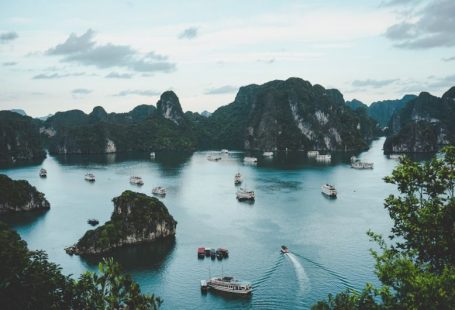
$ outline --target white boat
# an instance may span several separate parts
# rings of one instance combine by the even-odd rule
[[[352,156],[351,159],[351,167],[355,169],[373,169],[374,163],[366,162],[362,162],[361,160],[354,156]]]
[[[152,194],[160,196],[165,196],[166,194],[166,189],[163,187],[159,186],[152,189]]]
[[[255,200],[255,195],[254,191],[249,191],[245,189],[241,188],[237,191],[236,196],[237,200],[241,201],[248,200]]]
[[[323,155],[319,154],[317,155],[316,156],[316,160],[322,162],[331,162],[331,156],[332,155],[328,154]]]
[[[318,151],[308,151],[307,154],[308,157],[315,157],[320,154],[319,153]]]
[[[334,186],[330,184],[325,184],[321,186],[321,189],[322,193],[330,197],[336,198],[337,196],[337,192]]]
[[[256,157],[252,157],[246,156],[248,157],[244,157],[244,163],[255,164],[257,164],[258,160]]]
[[[251,284],[248,282],[235,279],[233,277],[225,276],[223,277],[214,277],[207,281],[207,286],[211,289],[222,292],[229,293],[237,295],[247,295],[251,294],[253,289]],[[201,281],[201,285],[203,284]]]
[[[236,173],[235,176],[234,181],[235,185],[239,185],[241,184],[243,180],[241,175],[240,173]]]
[[[137,176],[131,176],[130,179],[130,183],[136,185],[143,185],[144,183],[141,177]]]
[[[263,157],[273,157],[274,155],[274,153],[272,152],[264,152],[263,155]]]
[[[157,156],[156,155],[155,152],[151,152],[150,154],[150,158],[153,159]]]
[[[93,182],[95,181],[95,175],[91,173],[86,173],[88,174],[85,174],[84,178],[86,181]]]
[[[208,155],[207,158],[209,161],[218,161],[222,159],[220,156],[216,155]]]
[[[405,155],[399,154],[390,154],[389,157],[390,159],[399,160]]]
[[[42,177],[47,177],[47,170],[43,168],[41,168],[39,172],[39,176]]]
[[[220,153],[225,154],[229,154],[229,151],[226,149],[222,149],[220,152]]]

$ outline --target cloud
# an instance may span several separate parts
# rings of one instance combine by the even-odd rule
[[[5,66],[13,66],[17,64],[17,62],[3,62],[2,65]]]
[[[223,94],[236,92],[238,89],[238,87],[230,85],[225,85],[220,87],[208,89],[205,93],[206,94]]]
[[[198,28],[194,27],[189,27],[182,31],[178,36],[179,39],[193,39],[197,37],[198,35]]]
[[[126,73],[110,72],[109,74],[105,76],[105,78],[116,79],[130,79],[134,76],[131,74]]]
[[[2,32],[4,33],[0,33],[0,43],[6,43],[10,41],[14,40],[18,38],[18,34],[15,32]]]
[[[441,59],[445,62],[454,61],[455,61],[455,56],[451,57]]]
[[[451,0],[432,0],[422,9],[405,17],[405,20],[391,26],[386,31],[385,36],[389,39],[396,42],[395,46],[400,48],[413,49],[422,49],[440,47],[450,47],[455,46],[455,1]]]
[[[415,2],[419,2],[419,0],[389,0],[385,1],[382,1],[380,4],[380,6],[386,7],[389,6],[398,6],[402,5],[415,4]]]
[[[92,93],[92,90],[83,88],[76,88],[78,89],[74,89],[72,92],[73,95],[86,95]]]
[[[127,45],[118,45],[110,43],[104,44],[97,44],[94,40],[94,30],[88,29],[85,33],[79,36],[73,33],[62,43],[54,47],[47,50],[46,54],[50,56],[63,56],[61,62],[72,62],[88,66],[94,66],[101,69],[117,67],[125,68],[133,71],[142,72],[173,72],[176,68],[175,63],[169,62],[165,56],[156,53],[152,51],[144,55]]]
[[[75,77],[88,75],[84,72],[79,72],[77,73],[66,73],[62,74],[58,73],[50,73],[48,74],[44,73],[36,75],[31,79],[59,79],[69,77]]]
[[[132,95],[143,96],[157,96],[161,93],[153,90],[124,90],[112,96],[120,96],[120,97]]]
[[[400,80],[398,79],[389,79],[381,80],[367,79],[365,80],[355,80],[352,82],[352,86],[357,87],[367,87],[378,88],[386,86],[398,81]]]
[[[437,89],[444,89],[449,88],[453,86],[455,86],[455,74],[453,74],[448,76],[436,78],[432,78],[430,84],[429,82],[429,87]]]

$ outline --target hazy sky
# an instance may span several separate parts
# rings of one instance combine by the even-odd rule
[[[29,115],[39,116],[75,108],[90,112],[94,106],[101,105],[109,112],[129,111],[138,104],[155,104],[161,92],[171,89],[176,92],[185,111],[213,111],[218,107],[233,101],[239,86],[292,77],[300,77],[312,83],[339,89],[347,99],[357,98],[368,104],[373,101],[400,97],[406,93],[430,92],[438,96],[455,84],[455,0],[445,0],[291,1],[244,0],[168,1],[137,0],[125,1],[80,1],[0,0],[0,109],[23,108]]]

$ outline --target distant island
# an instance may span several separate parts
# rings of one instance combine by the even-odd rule
[[[93,255],[105,253],[113,249],[129,245],[155,241],[174,237],[176,232],[176,227],[177,223],[169,212],[165,205],[158,199],[141,193],[133,192],[128,190],[123,192],[120,196],[113,198],[114,208],[110,221],[95,229],[87,231],[83,237],[73,246],[66,248],[67,254],[88,255]]]
[[[108,113],[101,107],[95,107],[89,115],[79,110],[58,112],[44,120],[31,118],[9,111],[0,111],[0,162],[11,163],[18,161],[43,160],[47,148],[52,155],[65,154],[99,154],[127,152],[184,151],[224,148],[257,151],[295,150],[356,151],[367,149],[371,140],[383,134],[388,136],[384,149],[386,153],[397,152],[432,152],[447,144],[455,141],[453,102],[453,88],[446,92],[441,99],[422,92],[419,96],[407,95],[400,99],[375,102],[368,106],[358,100],[346,101],[337,89],[327,89],[299,78],[290,78],[286,80],[276,80],[260,85],[253,84],[240,88],[233,102],[219,108],[212,113],[183,112],[178,96],[172,91],[164,91],[156,105],[141,105],[126,113]]]
[[[44,194],[40,192],[26,181],[22,180],[16,181],[3,174],[0,174],[0,214],[28,211],[33,211],[46,210],[50,208],[50,204],[46,199]]]

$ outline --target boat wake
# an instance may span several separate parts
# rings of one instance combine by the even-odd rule
[[[299,282],[299,285],[301,293],[303,293],[307,292],[310,288],[310,282],[308,277],[304,269],[303,265],[302,265],[294,254],[289,252],[290,253],[284,254],[284,255],[288,257],[291,262],[292,263],[296,273],[297,278]]]
[[[310,259],[305,257],[302,255],[296,253],[292,254],[303,259],[311,263],[321,269],[325,271],[340,281],[345,287],[351,289],[355,289],[345,277],[330,269]]]
[[[272,275],[281,265],[283,261],[283,256],[281,255],[279,255],[277,259],[273,265],[267,270],[265,272],[262,277],[258,279],[253,282],[253,286],[256,287],[260,286],[260,285],[268,280]]]

